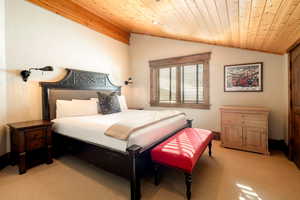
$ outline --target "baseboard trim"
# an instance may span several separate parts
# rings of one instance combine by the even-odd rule
[[[277,150],[282,151],[287,157],[288,155],[288,145],[284,142],[286,141],[282,140],[269,139],[269,149],[273,150]],[[221,140],[220,134],[222,133],[216,131],[212,131],[214,136],[214,140]]]
[[[0,170],[4,168],[10,164],[10,155],[11,154],[7,153],[1,156],[0,157]]]
[[[285,142],[284,140],[279,140],[269,139],[269,149],[282,151],[287,157],[288,155],[288,146]]]

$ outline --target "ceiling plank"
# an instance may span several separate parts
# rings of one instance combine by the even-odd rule
[[[251,17],[252,1],[253,0],[243,0],[245,1],[240,1],[239,6],[239,11],[240,15],[239,16],[240,27],[239,33],[240,31],[240,47],[243,48],[247,48],[247,37],[249,30],[249,26]]]
[[[81,7],[71,1],[51,0],[26,0],[28,1],[60,15],[67,18],[77,22],[94,30],[124,43],[129,44],[130,33],[121,29],[118,27],[110,23],[96,15]]]
[[[131,27],[130,29],[131,24],[122,19],[117,19],[117,17],[108,12],[108,11],[103,5],[98,3],[98,1],[84,1],[84,3],[81,3],[81,1],[75,0],[69,0],[73,2],[96,15],[104,19],[109,19],[110,22],[115,25],[128,32],[132,31],[131,30]],[[102,13],[106,13],[105,15]],[[105,0],[104,0],[102,1],[107,1]],[[110,3],[109,1],[108,3]]]
[[[257,49],[261,49],[264,42],[267,37],[269,37],[269,36],[271,29],[272,26],[275,22],[276,17],[280,9],[283,5],[285,2],[285,0],[268,0],[266,6],[265,11],[263,14],[260,26],[257,34],[255,40],[255,48]]]
[[[274,48],[275,42],[278,39],[285,41],[286,37],[281,38],[279,37],[281,32],[285,29],[290,17],[298,5],[300,1],[298,0],[286,0],[279,9],[275,16],[274,22],[271,26],[269,31],[268,36],[262,43],[262,45],[261,49],[266,50],[268,50],[280,53],[285,53],[287,49],[287,48],[282,47],[278,48],[280,49]],[[300,13],[296,13],[299,15]]]
[[[173,7],[177,10],[183,13],[182,17],[187,19],[189,23],[188,32],[184,35],[194,35],[194,37],[198,37],[201,38],[201,37],[206,41],[213,44],[215,43],[216,34],[215,33],[209,25],[207,19],[206,17],[205,19],[204,13],[198,10],[200,9],[196,2],[188,0],[176,0],[172,2]]]
[[[218,11],[218,15],[220,16],[220,20],[223,28],[223,34],[224,45],[231,46],[232,40],[232,33],[230,25],[230,20],[228,12],[226,0],[213,0],[216,6],[216,10]]]
[[[287,22],[285,28],[281,31],[276,39],[274,46],[273,45],[274,50],[279,48],[283,48],[285,49],[290,47],[293,43],[299,39],[299,35],[300,19],[300,3],[299,3],[296,8],[291,14],[288,21]],[[281,37],[285,37],[285,40],[279,40],[279,38],[283,38]]]
[[[266,6],[267,0],[253,0],[252,4],[251,13],[251,17],[249,25],[249,31],[247,37],[247,47],[253,49],[255,49],[255,39],[259,28],[261,23],[262,16],[264,12]]]
[[[240,27],[239,16],[239,0],[226,0],[227,4],[227,11],[229,16],[230,22],[230,26],[232,34],[232,46],[236,47],[240,47],[240,32],[239,25]]]
[[[220,13],[218,12],[218,8],[216,5],[216,1],[214,0],[198,0],[194,2],[196,3],[205,9],[206,13],[206,17],[209,21],[212,26],[216,28],[213,29],[215,30],[217,34],[216,43],[224,45],[226,44],[226,40],[225,37],[229,35],[226,35],[225,33],[225,29],[222,22],[220,18]]]

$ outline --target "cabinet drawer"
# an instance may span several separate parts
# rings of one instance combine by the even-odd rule
[[[25,132],[26,142],[26,150],[29,151],[30,151],[44,147],[46,143],[46,137],[47,129],[43,128],[37,128],[39,129],[34,129]]]
[[[242,123],[242,114],[238,113],[222,113],[222,124],[231,125],[231,124],[234,125],[241,125]]]
[[[267,121],[267,117],[264,115],[247,114],[243,114],[245,115],[242,115],[242,123],[247,126],[261,128],[267,128],[268,124]]]

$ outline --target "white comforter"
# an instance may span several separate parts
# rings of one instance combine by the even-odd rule
[[[60,134],[75,138],[92,143],[101,145],[105,146],[121,151],[125,152],[127,147],[136,144],[144,147],[165,136],[169,134],[173,131],[183,126],[186,122],[186,118],[183,114],[170,119],[165,120],[144,128],[136,131],[130,135],[129,139],[126,141],[113,138],[104,134],[107,129],[114,124],[127,118],[131,118],[141,112],[152,112],[154,111],[136,110],[128,110],[128,111],[117,113],[105,115],[94,115],[90,116],[70,117],[51,120],[54,122],[53,129],[56,132]]]

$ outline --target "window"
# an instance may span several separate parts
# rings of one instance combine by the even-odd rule
[[[198,54],[187,56],[172,58],[150,61],[151,83],[151,95],[150,93],[151,98],[150,102],[151,106],[181,107],[200,108],[205,109],[209,109],[209,89],[208,85],[209,81],[209,65],[210,53],[206,53],[202,54]]]

